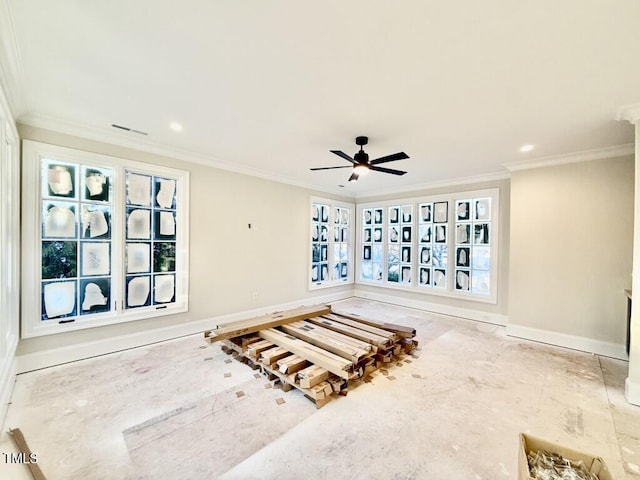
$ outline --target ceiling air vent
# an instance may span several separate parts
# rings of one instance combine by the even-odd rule
[[[115,124],[112,124],[111,126],[118,129],[134,133],[146,136],[149,135],[147,134],[149,133],[138,130],[137,130],[127,127]]]

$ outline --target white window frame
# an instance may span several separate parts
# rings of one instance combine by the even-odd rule
[[[370,202],[357,205],[357,213],[355,261],[355,283],[422,294],[470,300],[471,301],[493,304],[497,304],[499,252],[499,188],[454,192],[436,195],[396,199],[377,202]],[[382,209],[387,217],[389,206],[413,205],[413,235],[411,247],[412,254],[411,265],[412,277],[410,285],[388,281],[388,260],[387,256],[389,244],[388,218],[384,217],[382,235],[383,265],[381,281],[366,279],[362,278],[363,227],[362,223],[363,211],[367,209]],[[456,252],[455,233],[456,223],[455,210],[456,202],[480,197],[486,197],[491,198],[490,263],[490,294],[484,295],[455,289]],[[433,203],[448,201],[447,238],[447,282],[445,288],[440,288],[420,286],[418,280],[419,264],[418,260],[419,250],[418,238],[419,234],[418,223],[420,203]]]
[[[355,276],[354,261],[354,230],[356,226],[355,215],[355,205],[348,203],[320,197],[312,196],[309,203],[309,213],[308,217],[309,227],[309,236],[307,261],[308,269],[308,286],[309,290],[315,290],[349,284],[353,284]],[[330,206],[331,211],[329,216],[328,247],[328,255],[327,262],[329,266],[329,279],[324,281],[312,281],[313,235],[313,205],[317,203]],[[348,252],[347,265],[348,270],[346,278],[336,279],[332,279],[332,266],[335,262],[333,244],[334,246],[334,230],[335,226],[333,214],[335,208],[345,209],[349,211],[348,236]]]
[[[23,143],[23,180],[22,203],[23,233],[22,280],[22,338],[27,338],[102,326],[180,313],[188,311],[189,255],[189,218],[189,172],[110,156],[26,140]],[[41,162],[44,158],[81,165],[111,168],[113,175],[112,183],[111,250],[111,309],[107,312],[74,316],[72,322],[61,322],[54,319],[42,320],[41,291],[42,287],[41,230],[42,211]],[[125,171],[175,179],[177,216],[176,235],[175,297],[173,302],[160,305],[152,305],[136,308],[125,308],[124,294],[126,273],[125,264],[126,228]],[[153,264],[149,276],[153,279]]]

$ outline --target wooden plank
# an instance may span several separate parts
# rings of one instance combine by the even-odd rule
[[[255,342],[249,345],[246,351],[247,355],[252,358],[257,358],[262,351],[272,348],[275,345],[267,340],[260,340],[262,341]]]
[[[260,331],[260,336],[304,358],[310,362],[321,366],[331,372],[343,378],[348,379],[353,378],[349,372],[353,370],[353,363],[337,355],[331,353],[297,338],[284,333],[272,328]]]
[[[239,353],[244,354],[251,343],[262,340],[259,336],[255,335],[250,337],[236,337],[220,341],[229,348]]]
[[[205,339],[211,343],[221,340],[251,333],[255,333],[262,330],[316,316],[330,313],[330,307],[324,305],[316,306],[299,307],[299,308],[239,321],[218,325],[216,329],[205,331]]]
[[[283,325],[279,328],[284,332],[301,339],[309,343],[356,363],[366,356],[371,354],[371,345],[362,343],[369,349],[357,348],[353,347],[350,343],[341,338],[337,338],[336,335],[344,336],[319,326],[310,324],[306,326],[300,322],[296,322],[291,324]],[[326,335],[328,331],[333,335]]]
[[[331,320],[325,317],[313,317],[306,320],[308,322],[313,323],[360,340],[368,343],[378,348],[386,348],[390,347],[392,342],[390,338],[367,331],[356,327],[350,326],[346,324]]]
[[[277,370],[269,368],[270,367],[263,366],[263,368],[267,373],[275,378],[279,379],[283,384],[287,384],[291,385],[302,392],[304,395],[315,403],[317,408],[320,408],[330,401],[332,397],[330,396],[325,396],[321,399],[315,398],[317,397],[316,393],[309,388],[304,388],[299,385],[295,380],[296,374],[284,374]],[[322,392],[325,392],[324,388]]]
[[[297,374],[297,378],[299,383],[301,387],[306,388],[310,388],[325,380],[329,378],[329,372],[325,369],[317,365],[313,365],[301,370]]]
[[[238,342],[241,347],[245,348],[250,345],[250,344],[261,340],[261,338],[257,335],[250,335],[252,336],[241,337],[237,338]]]
[[[339,332],[329,329],[324,326],[314,324],[305,320],[294,324],[301,324],[304,329],[315,335],[320,335],[327,338],[327,340],[337,345],[344,344],[351,347],[358,354],[353,357],[354,361],[358,361],[367,356],[371,356],[376,349],[369,343]]]
[[[331,310],[330,306],[325,304],[316,304],[318,305],[305,306],[301,306],[290,310],[278,311],[260,316],[225,322],[216,326],[211,332],[215,335],[216,330],[222,327],[241,327],[266,319],[283,319],[285,320],[290,317],[292,318],[297,316],[301,319],[306,318],[305,316],[315,311],[320,310],[322,311]]]
[[[392,359],[392,352],[388,352],[384,353],[380,353],[376,354],[376,360],[378,364],[382,362],[383,363],[390,363]]]
[[[372,345],[368,342],[355,338],[351,336],[328,328],[324,325],[318,325],[308,321],[308,319],[294,323],[288,325],[297,325],[307,330],[314,330],[320,332],[329,337],[345,343],[356,349],[361,349],[370,353],[373,349]]]
[[[34,480],[47,480],[39,465],[35,462],[31,462],[32,455],[34,459],[35,456],[30,449],[20,429],[10,429],[9,432],[19,450],[26,458],[26,464]]]
[[[277,361],[276,364],[278,369],[281,373],[290,374],[294,373],[308,366],[308,363],[306,359],[298,355],[292,354]]]
[[[262,351],[260,355],[260,361],[269,366],[274,364],[278,360],[290,354],[288,350],[284,348],[276,346],[274,346],[267,350]]]
[[[415,337],[416,333],[415,329],[411,327],[382,321],[378,321],[364,318],[357,314],[341,312],[334,312],[334,313],[347,318],[361,322],[368,325],[393,332],[400,337],[411,338]]]
[[[395,342],[397,340],[397,336],[395,333],[360,322],[340,315],[334,314],[326,314],[321,317],[331,320],[347,325],[364,330],[389,339],[391,342]]]
[[[230,354],[236,349],[234,348],[239,348],[239,347],[229,340],[224,340],[223,339],[221,348],[225,353]]]

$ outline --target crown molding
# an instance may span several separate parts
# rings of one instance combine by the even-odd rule
[[[8,0],[0,0],[0,11],[6,12],[0,18],[0,86],[6,98],[6,102],[11,112],[14,119],[18,118],[20,115],[28,110],[26,99],[23,86],[23,66],[16,36],[13,18],[10,6]]]
[[[555,166],[573,163],[625,156],[634,154],[634,144],[626,144],[615,146],[570,153],[555,156],[539,157],[528,160],[502,164],[511,172],[544,167]]]
[[[618,109],[616,116],[616,121],[628,121],[633,124],[637,124],[640,120],[640,103],[637,103],[629,105],[623,106]]]
[[[634,144],[628,144],[555,156],[543,157],[518,162],[503,164],[507,171],[435,181],[426,183],[409,185],[401,187],[371,191],[350,192],[343,189],[322,187],[251,167],[243,166],[191,151],[169,147],[144,139],[130,138],[128,133],[110,131],[106,128],[99,128],[40,114],[29,114],[20,118],[18,123],[59,133],[100,142],[184,161],[298,187],[317,192],[334,194],[352,200],[366,198],[373,195],[380,196],[409,193],[413,192],[502,180],[510,178],[511,172],[522,170],[594,160],[630,155],[634,154]]]
[[[68,135],[153,154],[219,169],[302,188],[318,192],[330,193],[349,199],[354,197],[340,188],[323,188],[296,180],[285,176],[281,176],[255,168],[235,164],[206,155],[187,150],[170,147],[146,140],[137,138],[129,138],[130,133],[110,131],[109,129],[90,126],[41,114],[28,114],[18,119],[18,124],[30,126]]]
[[[377,189],[373,192],[367,191],[360,192],[355,195],[356,199],[368,198],[374,196],[379,197],[388,195],[414,193],[424,190],[428,190],[472,184],[508,179],[510,178],[509,172],[496,172],[493,173],[435,181],[426,183],[410,185],[398,188],[388,189]]]
[[[59,133],[109,144],[184,161],[207,166],[298,187],[317,192],[334,194],[350,201],[375,195],[401,194],[422,190],[499,180],[509,178],[509,172],[502,172],[410,185],[399,188],[370,191],[365,190],[360,192],[346,191],[340,187],[328,188],[306,183],[251,167],[237,165],[209,156],[190,151],[165,146],[145,139],[129,137],[130,133],[111,131],[106,128],[94,127],[42,114],[29,114],[20,118],[18,123]]]

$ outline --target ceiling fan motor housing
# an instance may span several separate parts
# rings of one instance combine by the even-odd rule
[[[369,155],[365,152],[361,150],[360,151],[355,153],[354,158],[354,159],[357,163],[358,164],[363,164],[367,165],[369,160]]]

